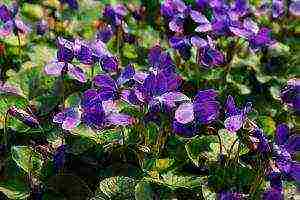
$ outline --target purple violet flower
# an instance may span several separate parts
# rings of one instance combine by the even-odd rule
[[[81,113],[80,113],[78,108],[67,108],[63,110],[63,111],[56,114],[53,119],[53,122],[60,124],[61,124],[62,128],[66,130],[71,130],[75,128],[80,124],[81,120]]]
[[[48,29],[49,28],[48,24],[46,20],[42,19],[43,20],[38,21],[36,25],[36,31],[38,35],[44,35]]]
[[[0,25],[0,36],[4,37],[8,36],[12,33],[19,34],[27,34],[30,30],[30,28],[22,21],[21,21],[17,15],[18,9],[18,5],[14,3],[12,9],[9,9],[6,5],[2,4],[0,4],[0,20],[3,24],[2,28]]]
[[[91,65],[94,64],[94,60],[93,51],[88,43],[84,41],[79,39],[75,39],[73,49],[74,47],[74,54],[77,60],[78,60],[83,64],[87,65]]]
[[[100,39],[102,42],[106,43],[112,38],[114,33],[113,32],[112,28],[109,24],[108,26],[105,26],[101,28],[100,29],[97,33],[97,39]]]
[[[296,0],[292,2],[289,6],[289,12],[292,16],[299,17],[300,15],[300,1]]]
[[[224,64],[224,58],[225,60],[223,53],[216,49],[214,43],[210,37],[209,36],[207,37],[208,39],[207,41],[197,36],[193,36],[192,38],[191,36],[191,44],[197,48],[200,53],[200,58],[199,62],[206,67],[211,68],[209,67],[219,66]]]
[[[296,134],[289,136],[289,129],[287,125],[285,124],[280,124],[277,126],[276,133],[275,143],[273,146],[273,159],[274,159],[277,166],[281,173],[285,176],[290,176],[294,178],[296,182],[300,183],[300,175],[299,171],[300,167],[300,163],[297,162],[292,160],[292,155],[295,154],[300,151],[300,136]]]
[[[194,135],[190,132],[193,130],[196,130],[196,124],[207,124],[211,123],[216,120],[219,116],[220,105],[216,98],[218,94],[215,90],[211,89],[199,91],[195,97],[194,102],[188,102],[189,99],[183,99],[187,102],[180,105],[175,112],[175,120],[173,124],[174,131],[179,133],[183,130],[188,130],[187,135]]]
[[[225,128],[229,131],[233,133],[238,131],[243,125],[247,117],[247,113],[251,111],[251,107],[252,107],[251,103],[247,103],[245,107],[242,109],[237,108],[235,104],[234,98],[230,95],[229,95],[227,99],[226,105],[225,108],[225,114],[226,118],[224,122]]]
[[[80,68],[69,63],[56,61],[53,61],[45,66],[44,70],[47,75],[55,76],[56,77],[60,76],[64,69],[65,70],[66,70],[68,75],[74,79],[75,79],[78,81],[83,83],[87,81],[87,80],[85,76],[84,71]]]
[[[108,21],[110,25],[114,27],[119,26],[120,26],[123,19],[127,14],[128,13],[127,9],[124,5],[118,4],[117,5],[111,6],[112,5],[107,5],[104,9],[103,14],[104,18]]]
[[[272,16],[273,18],[277,18],[282,17],[285,13],[285,1],[283,0],[273,0],[272,3]]]

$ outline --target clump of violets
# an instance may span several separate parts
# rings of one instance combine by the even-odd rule
[[[237,0],[230,4],[224,1],[219,0],[213,1],[196,1],[195,7],[193,8],[180,0],[165,0],[161,6],[161,13],[167,22],[168,24],[168,28],[175,34],[169,38],[170,46],[178,51],[183,59],[188,60],[191,56],[191,47],[194,46],[200,51],[201,62],[197,62],[207,67],[219,66],[225,63],[224,57],[221,52],[217,50],[212,44],[212,38],[216,39],[222,36],[237,36],[246,39],[249,43],[250,49],[256,51],[274,43],[271,37],[271,29],[264,27],[260,27],[247,15],[250,15],[252,11],[247,0]],[[192,32],[185,27],[193,27],[193,26],[197,27]],[[204,35],[209,38],[210,42],[206,43]],[[208,8],[211,9],[211,14],[207,12]]]
[[[7,36],[8,36],[13,33],[18,36],[19,34],[23,35],[27,34],[30,30],[30,28],[22,21],[18,15],[19,7],[19,5],[18,4],[14,2],[12,5],[12,8],[7,7],[5,4],[0,4],[0,20],[2,25],[0,27],[0,36],[4,37]]]

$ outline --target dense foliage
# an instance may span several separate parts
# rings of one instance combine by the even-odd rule
[[[252,199],[278,200],[285,199],[299,199],[300,169],[300,138],[298,125],[300,110],[300,0],[146,0],[118,1],[100,0],[2,0],[0,7],[0,199],[86,200],[127,199],[131,200],[172,199],[196,200],[207,199],[233,200]]]

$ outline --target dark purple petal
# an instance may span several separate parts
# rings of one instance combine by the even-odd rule
[[[71,64],[68,63],[68,75],[77,80],[80,82],[85,83],[87,80],[85,76],[84,71],[80,68]]]
[[[109,75],[105,74],[98,74],[100,75],[96,75],[93,80],[93,83],[97,86],[101,88],[106,88],[104,89],[116,91],[117,90],[117,86],[115,82]]]
[[[262,194],[262,200],[284,200],[284,196],[283,196],[282,192],[272,188],[268,190]]]
[[[141,92],[137,90],[123,90],[121,93],[121,99],[125,101],[134,105],[141,105],[144,101],[144,100],[143,96]]]
[[[223,191],[219,193],[218,194],[218,200],[242,200],[242,195],[239,193],[233,192]]]
[[[209,67],[218,66],[223,64],[224,62],[224,55],[219,51],[215,49],[211,48],[206,48],[202,51],[201,58],[201,62],[204,66]]]
[[[117,81],[119,86],[120,85],[121,85],[125,83],[129,80],[132,79],[135,74],[135,70],[132,64],[128,64],[121,72],[121,73]]]
[[[214,101],[218,95],[218,92],[213,89],[207,89],[209,90],[205,90],[199,91],[195,97],[194,101],[195,103],[199,103],[209,101]]]
[[[280,123],[282,124],[278,124],[276,130],[276,136],[275,141],[278,145],[282,145],[285,144],[289,136],[289,127],[284,123]]]
[[[118,67],[118,61],[115,57],[109,56],[104,56],[101,60],[101,65],[102,69],[109,72],[113,72],[117,71]]]
[[[240,17],[246,14],[249,7],[248,2],[248,0],[236,0],[234,6],[233,11]]]
[[[44,35],[48,29],[49,28],[48,23],[47,21],[42,19],[43,20],[38,21],[36,25],[36,31],[38,35]]]
[[[174,133],[175,133],[182,136],[188,137],[192,137],[197,134],[198,129],[197,128],[195,123],[189,124],[191,125],[183,124],[182,124],[176,121],[174,121],[172,127],[173,125],[173,129]]]
[[[74,58],[74,54],[72,50],[67,48],[61,47],[63,48],[59,48],[57,53],[57,57],[58,61],[63,62],[72,62],[73,58]]]
[[[298,184],[300,183],[300,163],[296,162],[293,162],[291,167],[291,171],[290,173],[291,175]]]
[[[175,112],[175,117],[176,121],[182,124],[186,124],[192,122],[194,119],[194,115],[193,104],[191,103],[183,103],[185,104],[181,104]]]
[[[271,38],[271,30],[265,27],[262,27],[256,35],[250,37],[250,44],[251,48],[256,49],[269,45],[274,41]]]
[[[116,99],[118,94],[117,93],[117,92],[109,88],[101,88],[98,92],[98,98],[99,98],[103,101],[112,100]]]
[[[87,125],[95,128],[99,128],[104,125],[105,117],[105,113],[102,107],[103,106],[98,105],[93,107],[91,108],[93,109],[84,110],[82,114],[82,121]]]
[[[150,64],[150,65],[155,66],[160,63],[160,56],[162,52],[162,50],[160,46],[156,46],[152,47],[149,51],[148,56],[148,60]]]
[[[275,171],[271,172],[269,176],[270,182],[270,184],[271,188],[275,189],[279,191],[282,191],[283,188],[282,187],[281,173],[279,172],[273,172]]]
[[[10,11],[7,7],[7,6],[3,4],[1,5],[0,6],[0,20],[5,23],[6,22],[12,20],[12,16]]]
[[[219,116],[220,105],[219,102],[215,101],[205,101],[207,102],[194,103],[194,110],[196,121],[201,124],[208,124],[216,120]]]
[[[76,57],[82,64],[91,65],[94,63],[93,51],[92,50],[84,41],[81,41],[78,39],[75,40],[74,49],[74,53]]]
[[[270,146],[268,142],[268,140],[264,133],[263,134],[263,130],[259,128],[256,128],[253,132],[254,137],[257,139],[258,139],[257,149],[256,150],[261,153],[266,153],[270,152]]]
[[[65,162],[66,156],[65,157],[66,146],[64,145],[62,145],[58,147],[55,152],[53,156],[54,166],[56,174],[57,173],[59,173],[59,172],[63,167]]]
[[[44,69],[44,70],[47,75],[56,76],[56,77],[61,75],[61,73],[65,65],[65,63],[63,62],[59,62],[56,61],[52,62],[46,65]]]
[[[110,124],[119,126],[118,125],[122,126],[131,125],[135,122],[134,118],[128,115],[119,113],[114,113],[116,114],[111,114],[106,117],[106,119],[109,123]]]
[[[285,146],[288,152],[292,153],[299,152],[300,150],[300,138],[299,134],[294,134],[289,137],[287,142]]]
[[[83,109],[90,109],[94,107],[95,106],[102,106],[102,100],[98,94],[97,90],[93,89],[89,89],[87,90],[83,93],[82,98],[81,105]]]
[[[113,36],[113,32],[111,26],[109,25],[110,26],[106,26],[100,29],[97,33],[97,39],[100,39],[102,42],[107,43]]]

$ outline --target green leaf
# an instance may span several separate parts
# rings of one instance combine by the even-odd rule
[[[156,143],[158,135],[159,135],[159,127],[153,122],[149,122],[146,126],[146,141],[147,145],[148,143],[152,145],[154,145]]]
[[[75,140],[72,141],[70,145],[71,146],[70,150],[70,154],[71,153],[75,155],[79,155],[90,149],[95,146],[96,142],[90,139],[91,138],[83,137],[76,137]]]
[[[136,53],[134,45],[131,45],[126,43],[123,48],[123,52],[124,56],[128,58],[129,59],[134,59],[138,57],[137,53]]]
[[[77,200],[87,199],[92,196],[92,192],[84,181],[80,178],[74,175],[70,174],[65,174],[61,175],[57,175],[50,178],[47,183],[48,188],[59,194],[61,194],[68,199]]]
[[[31,19],[33,19],[37,20],[43,17],[43,9],[40,5],[36,4],[34,4],[24,3],[22,6],[21,13],[27,17]]]
[[[169,188],[174,190],[180,188],[187,188],[189,189],[200,188],[204,180],[203,178],[194,176],[184,176],[172,174],[172,172],[168,172],[168,173],[162,175],[160,179],[149,178],[153,181],[153,182],[159,184],[169,187]]]
[[[228,154],[235,155],[237,153],[238,149],[238,143],[237,138],[238,138],[236,134],[228,132],[226,129],[222,129],[218,131],[218,133],[221,139],[222,149],[222,153],[224,154]]]
[[[135,190],[135,199],[138,200],[153,200],[154,198],[154,193],[153,191],[150,183],[145,181],[141,181],[136,185]]]
[[[204,185],[202,187],[202,192],[203,196],[205,199],[206,200],[213,200],[217,199],[217,194],[215,192],[211,191],[211,190],[208,186]]]
[[[266,116],[259,116],[257,121],[259,126],[263,129],[264,133],[265,133],[269,136],[274,136],[274,135],[276,128],[276,124],[272,117]]]
[[[199,166],[201,160],[217,161],[218,156],[219,152],[219,145],[217,136],[209,135],[211,136],[198,136],[194,138],[185,145],[185,148],[187,152],[187,154],[191,161],[197,166]]]
[[[21,168],[26,172],[28,173],[29,172],[33,173],[35,175],[39,175],[42,168],[43,163],[42,156],[38,153],[34,151],[29,147],[25,146],[13,146],[11,149],[12,158],[20,168]]]
[[[97,190],[96,191],[94,199],[100,199],[104,197],[106,197],[106,199],[134,199],[135,193],[135,187],[137,183],[138,182],[134,179],[129,177],[119,176],[115,177],[106,178],[100,182]]]
[[[30,194],[30,190],[28,186],[23,182],[20,181],[16,179],[10,179],[4,182],[0,182],[0,191],[6,195],[9,199],[26,199],[28,198]]]

